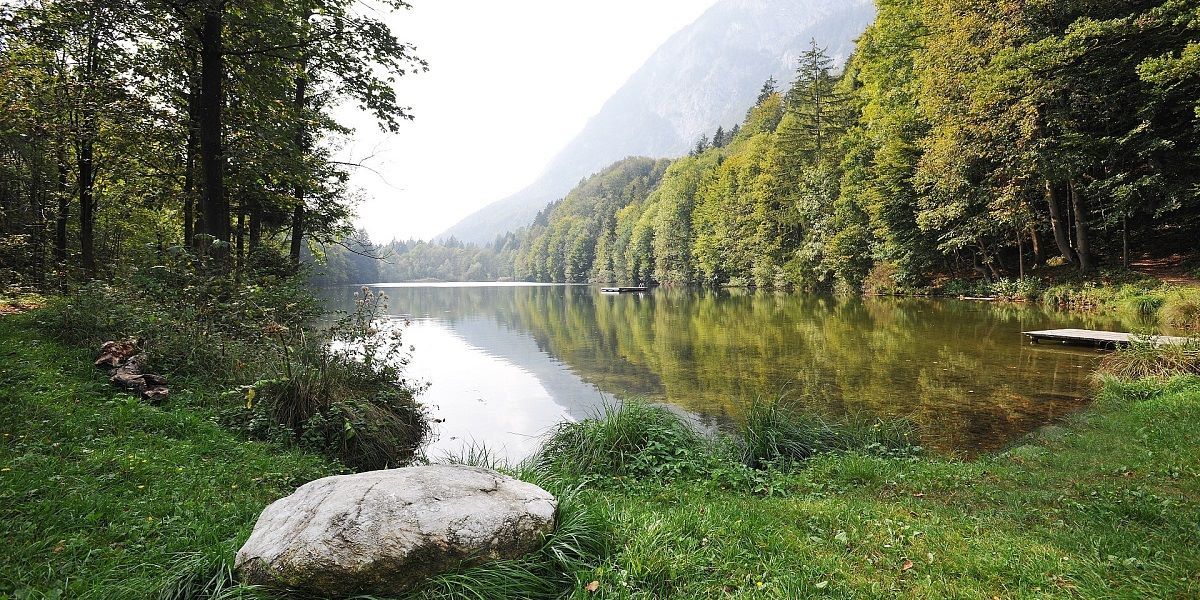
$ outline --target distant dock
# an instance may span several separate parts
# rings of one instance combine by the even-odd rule
[[[629,293],[644,292],[648,291],[649,287],[640,287],[635,286],[631,287],[601,287],[601,293]]]
[[[1139,337],[1129,333],[1076,329],[1057,329],[1049,330],[1022,332],[1034,343],[1040,343],[1044,341],[1055,342],[1063,344],[1092,346],[1112,348],[1130,346],[1134,338]],[[1151,344],[1183,344],[1188,342],[1190,338],[1165,336],[1150,336],[1146,338]]]

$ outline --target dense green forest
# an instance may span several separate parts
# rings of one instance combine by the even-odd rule
[[[396,78],[427,67],[409,45],[395,38],[377,10],[364,10],[351,0],[20,0],[0,6],[0,267],[4,281],[35,288],[76,281],[123,278],[174,258],[191,257],[209,273],[241,273],[253,269],[293,272],[305,255],[322,259],[329,248],[347,246],[354,201],[346,186],[351,166],[333,158],[340,143],[351,132],[331,117],[335,106],[355,104],[393,132],[410,115],[392,90]],[[402,0],[383,0],[379,8],[406,9]]]
[[[878,3],[879,13],[841,74],[816,42],[803,53],[794,83],[780,92],[771,81],[732,139],[701,140],[695,152],[668,165],[640,159],[625,160],[588,181],[531,226],[516,261],[517,277],[543,281],[605,281],[732,285],[809,289],[916,286],[939,274],[972,273],[987,279],[1021,276],[1034,265],[1065,261],[1090,272],[1102,257],[1123,258],[1129,244],[1143,247],[1166,235],[1194,239],[1200,230],[1200,114],[1200,10],[1195,2],[1002,2],[996,5],[956,0],[885,0]]]
[[[543,211],[525,231],[511,263],[516,279],[552,282],[624,282],[885,291],[922,286],[943,275],[1013,280],[1044,264],[1072,264],[1086,274],[1106,260],[1116,263],[1162,244],[1192,243],[1200,233],[1200,12],[1196,1],[1096,2],[1005,1],[997,5],[955,0],[880,0],[877,16],[841,73],[816,41],[802,53],[795,80],[783,88],[769,80],[743,123],[700,140],[691,154],[673,161],[630,158],[607,168]],[[489,264],[487,248],[451,246],[434,251],[421,245],[428,269],[400,271],[447,279],[468,279],[467,268]],[[508,239],[504,257],[491,255],[491,264],[508,265]]]

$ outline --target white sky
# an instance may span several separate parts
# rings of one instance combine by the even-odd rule
[[[343,121],[357,126],[357,132],[340,157],[365,161],[378,174],[359,168],[351,182],[365,193],[358,220],[376,242],[411,238],[429,239],[467,215],[532,183],[551,159],[665,40],[698,18],[715,0],[413,0],[414,9],[393,14],[388,20],[401,40],[416,44],[419,55],[430,63],[430,72],[403,77],[396,85],[402,104],[412,106],[417,120],[403,124],[400,135],[386,135],[357,115],[343,116]]]

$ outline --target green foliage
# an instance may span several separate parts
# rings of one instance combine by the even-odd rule
[[[325,454],[361,471],[408,463],[428,432],[427,417],[415,398],[424,388],[404,378],[408,352],[401,339],[402,323],[386,319],[386,297],[365,288],[360,292],[355,310],[323,331],[312,326],[321,311],[300,277],[281,278],[269,273],[240,284],[234,277],[197,272],[185,257],[142,273],[121,287],[97,282],[80,288],[74,296],[54,299],[39,315],[43,331],[75,346],[97,348],[105,340],[140,338],[154,368],[171,380],[194,378],[235,390],[205,400],[205,407],[221,406],[223,424],[257,439],[296,444]]]
[[[563,201],[547,208],[529,229],[516,260],[516,278],[560,282],[601,281],[858,292],[877,265],[886,265],[891,285],[876,277],[868,285],[876,293],[920,290],[943,278],[980,277],[993,288],[987,296],[1033,300],[1042,267],[1068,264],[1093,277],[1100,262],[1115,261],[1129,240],[1135,252],[1189,251],[1200,219],[1195,148],[1200,147],[1196,37],[1200,24],[1180,1],[1137,4],[1028,6],[1018,3],[1001,9],[957,0],[889,0],[878,3],[878,17],[862,36],[841,75],[816,41],[801,53],[795,81],[784,91],[767,84],[735,136],[719,131],[722,144],[701,143],[669,167],[659,181],[633,195],[606,192],[601,181],[627,174],[629,159],[584,182]],[[1068,293],[1053,299],[1065,305],[1089,306],[1089,298]]]
[[[402,466],[410,462],[430,430],[426,414],[415,398],[424,389],[403,379],[408,358],[400,337],[402,324],[385,320],[386,296],[364,287],[356,296],[356,310],[337,322],[325,336],[292,335],[288,329],[275,323],[267,328],[264,342],[277,341],[286,376],[254,383],[222,395],[227,408],[221,419],[227,425],[259,439],[294,442],[337,459],[358,471]]]
[[[548,208],[531,226],[515,257],[516,277],[526,280],[573,283],[611,281],[619,269],[628,280],[641,281],[648,279],[653,263],[648,259],[649,225],[630,212],[617,216],[626,207],[640,205],[662,180],[670,161],[641,158],[630,158],[615,164],[584,181],[561,201]]]

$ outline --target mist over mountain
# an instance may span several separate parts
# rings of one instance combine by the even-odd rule
[[[743,119],[767,77],[776,77],[783,89],[792,79],[799,53],[814,39],[841,62],[853,51],[853,43],[875,16],[872,0],[722,0],[686,29],[674,35],[619,89],[577,137],[563,149],[534,183],[514,195],[484,207],[441,234],[438,239],[454,237],[466,242],[489,243],[498,235],[528,225],[540,209],[569,192],[581,179],[626,156],[675,157],[686,153],[702,135],[710,135],[719,126],[729,128]]]

